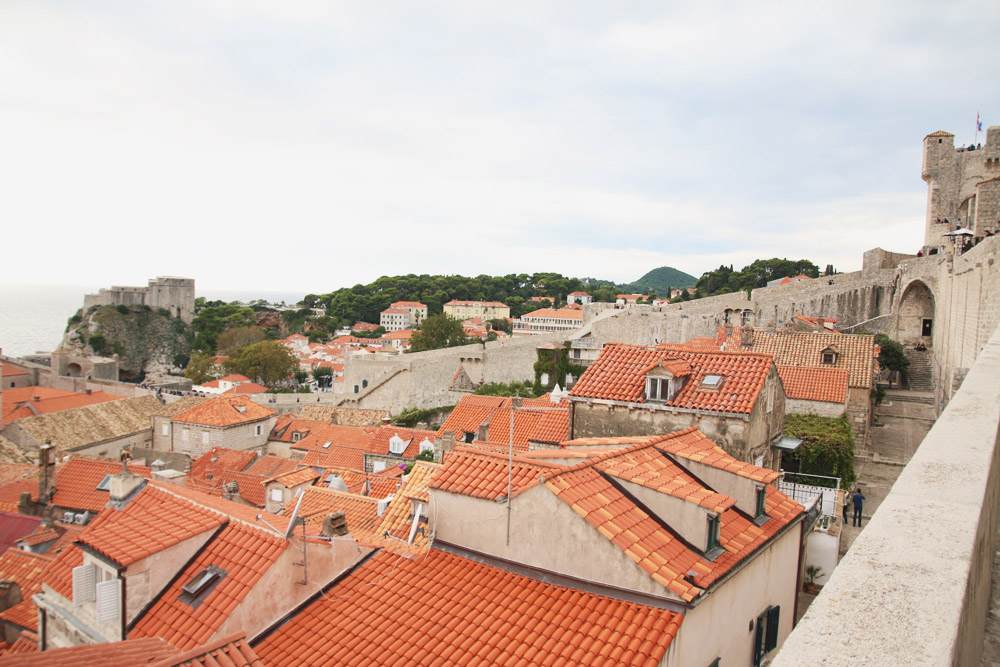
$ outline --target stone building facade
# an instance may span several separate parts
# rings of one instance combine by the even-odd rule
[[[195,295],[195,279],[162,276],[148,281],[148,287],[115,286],[100,289],[97,294],[85,295],[83,308],[84,312],[95,306],[118,305],[132,306],[137,305],[145,305],[154,310],[165,309],[173,316],[177,317],[190,324],[194,317]]]

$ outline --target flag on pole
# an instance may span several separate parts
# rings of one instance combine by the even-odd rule
[[[981,132],[982,130],[982,124],[980,119],[980,115],[977,111],[977,132]]]

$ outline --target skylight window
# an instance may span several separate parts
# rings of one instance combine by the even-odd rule
[[[324,443],[322,447],[323,449],[327,449],[331,446],[332,442],[333,441],[328,441]]]
[[[96,490],[106,491],[110,491],[110,482],[111,474],[107,474],[96,487]]]
[[[718,389],[724,381],[724,375],[709,374],[704,377],[701,384],[704,389]]]
[[[205,568],[198,572],[188,583],[183,586],[180,600],[196,609],[225,577],[227,572],[213,565]]]

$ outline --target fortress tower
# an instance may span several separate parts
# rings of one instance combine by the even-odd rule
[[[985,145],[954,148],[954,134],[941,131],[935,132],[924,138],[922,177],[928,184],[924,252],[945,246],[943,235],[959,226],[972,230],[977,237],[983,237],[987,231],[994,233],[1000,230],[1000,125],[987,128]]]
[[[190,324],[194,316],[195,288],[195,280],[187,278],[161,276],[148,281],[148,287],[113,286],[109,289],[101,289],[98,294],[84,295],[84,312],[93,306],[116,305],[145,305],[155,310],[163,308],[173,316],[177,317]]]

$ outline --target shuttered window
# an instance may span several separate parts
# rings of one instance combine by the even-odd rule
[[[95,601],[95,590],[96,568],[91,562],[83,565],[73,568],[72,572],[73,588],[73,602],[76,606]]]
[[[114,578],[107,581],[100,582],[96,586],[97,618],[98,622],[104,622],[116,620],[119,616],[120,608],[120,579]]]

